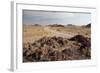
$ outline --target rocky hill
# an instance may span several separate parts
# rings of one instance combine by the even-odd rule
[[[91,57],[91,50],[90,45],[91,47],[91,43],[90,39],[85,37],[81,35],[77,35],[69,39],[66,38],[53,36],[54,37],[42,37],[42,38],[38,40],[33,43],[28,43],[24,44],[23,53],[23,62],[31,62],[46,61],[54,61],[69,60],[75,60],[90,59]]]

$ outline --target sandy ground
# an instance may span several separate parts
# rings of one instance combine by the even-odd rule
[[[48,27],[44,27],[44,30],[50,32],[54,33],[53,34],[53,36],[66,38],[70,38],[74,36],[76,34],[70,34],[66,33],[66,34],[62,32],[62,33],[55,30],[51,29]]]

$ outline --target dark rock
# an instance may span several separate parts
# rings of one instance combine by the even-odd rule
[[[82,44],[84,48],[85,47],[91,47],[91,43],[90,40],[87,40],[89,39],[81,35],[77,35],[73,37],[68,40],[76,41]]]

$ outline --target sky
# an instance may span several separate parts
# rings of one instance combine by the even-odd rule
[[[91,23],[91,14],[89,13],[82,13],[68,12],[58,12],[54,11],[56,12],[52,11],[43,11],[29,10],[23,10],[23,24],[25,25],[29,25],[33,24],[31,25],[38,24],[46,25],[51,24],[61,24],[65,25],[69,24],[78,25],[88,25],[86,24]]]

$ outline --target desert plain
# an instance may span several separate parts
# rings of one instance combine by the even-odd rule
[[[89,24],[81,26],[71,25],[73,24],[65,25],[60,24],[44,25],[44,26],[41,24],[35,24],[33,25],[23,25],[23,53],[22,51],[23,57],[23,61],[24,63],[29,62],[38,62],[57,61],[78,60],[82,60],[91,59],[91,24]]]

